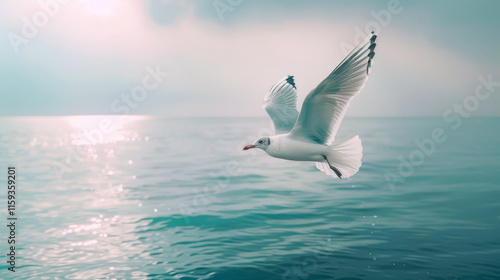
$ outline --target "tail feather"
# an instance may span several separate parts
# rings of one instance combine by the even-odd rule
[[[338,145],[333,145],[329,146],[328,154],[326,156],[330,164],[339,170],[342,174],[341,178],[348,178],[356,174],[361,166],[362,162],[362,154],[363,150],[361,141],[358,135]],[[331,169],[327,161],[322,162],[317,162],[316,167],[324,173],[333,177],[338,178],[337,174]]]

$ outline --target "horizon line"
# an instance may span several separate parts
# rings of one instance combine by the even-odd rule
[[[85,115],[79,114],[73,115],[0,115],[0,118],[19,118],[56,117],[85,117],[83,116],[92,117],[133,117],[148,118],[171,119],[195,119],[193,118],[201,119],[199,118],[223,119],[236,118],[241,119],[245,118],[260,119],[268,118],[268,116],[158,116],[152,115],[134,114],[124,115],[102,114],[89,114]],[[442,118],[442,116],[347,116],[343,119],[352,119],[375,118],[379,119],[398,118]],[[500,116],[470,116],[470,118],[500,118]]]

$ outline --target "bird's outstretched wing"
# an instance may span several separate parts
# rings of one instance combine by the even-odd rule
[[[270,117],[274,124],[275,134],[279,134],[288,133],[292,128],[297,120],[299,114],[297,110],[297,94],[293,76],[288,76],[283,78],[274,85],[271,88],[265,98],[263,103],[263,107]]]
[[[375,42],[377,35],[373,33],[356,47],[333,71],[329,76],[325,79],[312,91],[308,95],[303,103],[299,118],[289,135],[294,138],[312,141],[322,144],[330,145],[333,141],[350,101],[363,87],[368,77],[371,66],[371,61],[374,56]]]

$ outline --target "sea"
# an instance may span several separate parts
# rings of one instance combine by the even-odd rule
[[[337,144],[359,134],[364,147],[363,164],[358,173],[349,179],[335,179],[319,171],[312,162],[294,162],[271,158],[262,150],[241,150],[259,136],[272,134],[272,124],[265,118],[198,118],[172,119],[147,116],[59,116],[55,117],[0,117],[0,226],[0,279],[222,279],[226,280],[385,279],[500,279],[500,118],[462,118],[451,122],[438,118],[345,118],[335,140]]]

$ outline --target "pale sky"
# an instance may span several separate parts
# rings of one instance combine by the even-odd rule
[[[130,113],[168,117],[266,117],[261,104],[268,89],[284,75],[294,75],[299,93],[299,108],[304,97],[343,60],[345,49],[351,47],[364,33],[375,29],[379,36],[371,76],[361,94],[353,99],[347,117],[388,117],[441,116],[445,111],[474,93],[480,75],[500,82],[500,32],[500,1],[330,1],[298,1],[230,0],[202,1],[146,0],[57,0],[28,1],[6,0],[0,2],[0,116],[21,115],[73,115]],[[481,102],[474,116],[500,116],[500,86],[488,99]],[[134,89],[138,100],[130,99]],[[145,81],[148,89],[140,91]],[[49,3],[45,8],[39,3]]]

